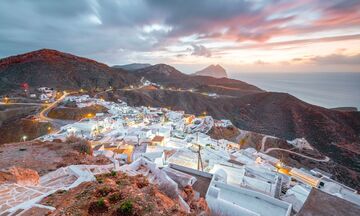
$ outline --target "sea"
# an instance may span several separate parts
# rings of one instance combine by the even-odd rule
[[[229,77],[231,78],[240,80],[256,86],[266,91],[279,92],[286,92],[308,103],[328,108],[343,107],[355,107],[360,111],[360,73],[349,73],[345,72],[339,73],[320,72],[314,73],[234,73],[229,73]]]

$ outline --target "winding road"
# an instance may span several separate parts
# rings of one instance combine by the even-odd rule
[[[38,114],[40,119],[46,121],[53,121],[53,119],[47,117],[47,113],[53,108],[56,106],[65,99],[65,97],[69,95],[71,93],[64,93],[60,98],[52,103]]]
[[[67,96],[73,94],[71,93],[64,93],[61,97],[54,102],[52,103],[44,109],[39,113],[38,114],[38,118],[41,120],[50,122],[54,128],[60,128],[60,127],[70,123],[72,123],[72,121],[56,119],[51,118],[47,117],[48,112],[55,107],[64,100]]]
[[[265,148],[265,145],[267,138],[275,138],[277,137],[266,135],[265,136],[264,135],[262,139],[260,151],[263,152],[264,152]]]

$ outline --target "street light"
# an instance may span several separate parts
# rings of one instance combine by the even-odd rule
[[[10,97],[6,96],[4,98],[4,103],[8,103],[9,102],[9,98]]]
[[[25,134],[22,138],[23,142],[25,142],[27,138],[27,136]]]

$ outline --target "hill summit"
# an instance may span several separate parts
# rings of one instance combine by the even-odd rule
[[[112,68],[102,63],[93,60],[54,50],[48,49],[42,49],[27,53],[0,59],[0,93],[5,93],[20,88],[21,83],[27,83],[30,87],[35,88],[45,86],[60,89],[78,89],[83,88],[88,89],[107,88],[111,86],[115,88],[120,88],[135,83],[139,79],[122,69],[116,68]]]
[[[201,70],[194,73],[193,75],[204,76],[209,76],[217,78],[224,78],[222,77],[228,78],[226,71],[221,65],[217,64],[218,65],[211,65]]]

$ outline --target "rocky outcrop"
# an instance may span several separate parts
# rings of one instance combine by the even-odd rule
[[[210,76],[216,78],[228,78],[226,71],[221,65],[217,64],[218,65],[211,65],[201,70],[194,73],[193,75],[202,76]]]
[[[39,175],[35,170],[22,168],[20,167],[13,166],[8,169],[3,169],[5,170],[0,171],[0,183],[15,183],[21,185],[29,186],[38,185],[40,179]]]

